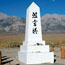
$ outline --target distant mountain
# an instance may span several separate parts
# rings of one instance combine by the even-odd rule
[[[23,18],[18,17],[14,16],[7,16],[6,14],[0,13],[0,34],[1,32],[5,33],[3,32],[12,33],[16,33],[20,32],[24,33],[25,25],[25,19]]]
[[[54,14],[50,15],[52,14],[47,14],[41,18],[42,24],[42,29],[43,33],[65,33],[65,15],[60,15]]]
[[[13,16],[9,16],[5,14],[1,13],[0,14],[0,33],[24,33],[25,31],[25,20],[26,22],[25,18]],[[45,33],[65,33],[65,15],[60,15],[54,14],[50,15],[52,14],[47,14],[42,17],[41,18],[42,28],[42,32]]]

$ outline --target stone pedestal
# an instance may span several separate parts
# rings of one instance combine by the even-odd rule
[[[21,45],[20,47],[20,51],[18,52],[18,56],[19,60],[25,64],[36,64],[49,63],[54,63],[54,54],[55,53],[51,52],[50,51],[49,45],[27,45],[29,46],[25,45]],[[45,40],[44,43],[42,44],[45,44]],[[25,44],[24,42],[23,44]]]
[[[36,64],[49,63],[54,63],[54,59],[53,61],[54,58],[53,55],[53,52],[39,52],[41,53],[34,52],[36,53],[30,52],[19,52],[19,60],[24,63],[27,64]]]

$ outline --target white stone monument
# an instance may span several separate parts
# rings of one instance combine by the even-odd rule
[[[26,23],[25,37],[25,42],[24,40],[23,45],[20,46],[20,51],[18,53],[18,59],[25,64],[36,64],[49,63],[54,63],[54,54],[55,53],[51,52],[50,51],[49,45],[45,45],[45,41],[42,40],[42,36],[41,25],[40,14],[40,10],[38,6],[33,2],[28,8],[27,10]]]

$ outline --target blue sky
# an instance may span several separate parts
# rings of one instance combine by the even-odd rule
[[[34,1],[40,8],[41,16],[44,16],[46,14],[58,14],[65,15],[65,0],[0,0],[0,12],[3,13],[7,14],[7,15],[11,16],[24,17],[25,19],[26,15],[26,10],[29,5]]]

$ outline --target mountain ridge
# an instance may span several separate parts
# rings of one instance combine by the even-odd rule
[[[9,16],[3,13],[0,13],[0,33],[24,33],[25,32],[25,28],[26,20],[25,18],[13,16]],[[47,14],[41,17],[41,22],[42,24],[41,23],[42,27],[42,32],[45,33],[65,33],[65,15],[51,14]]]

